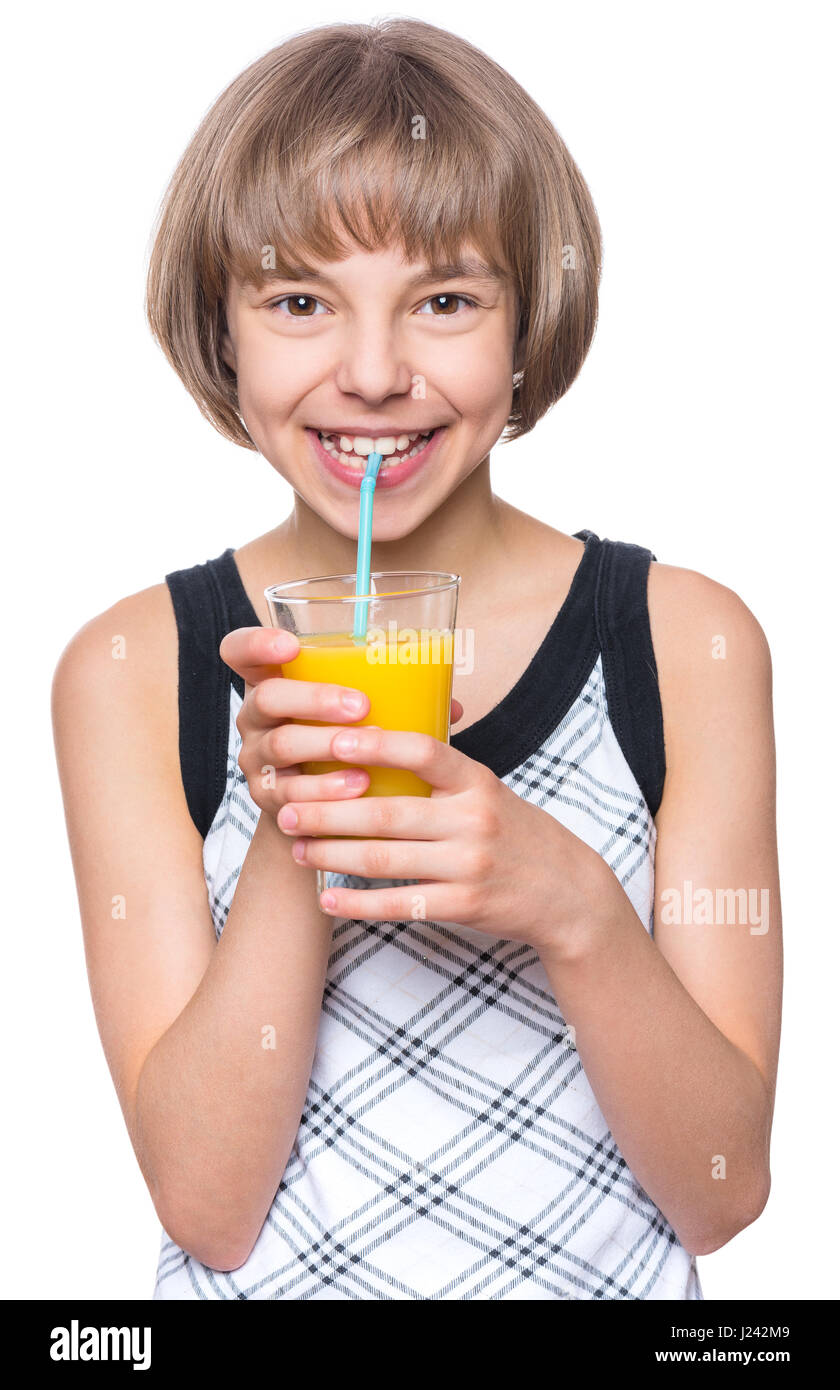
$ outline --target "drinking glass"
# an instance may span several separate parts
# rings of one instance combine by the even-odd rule
[[[416,571],[389,571],[372,573],[369,595],[356,596],[356,574],[331,575],[274,585],[265,590],[272,626],[292,632],[301,644],[298,656],[280,667],[285,678],[328,682],[364,691],[370,699],[369,713],[352,726],[377,725],[384,729],[419,731],[449,742],[455,627],[460,576],[452,573]],[[363,796],[404,795],[430,796],[432,787],[409,770],[387,767],[366,767],[371,781]],[[350,877],[354,887],[393,880],[371,880],[324,870],[315,871],[318,896],[329,886],[343,886]],[[349,764],[332,760],[302,763],[304,774],[319,774],[343,769]],[[362,637],[354,637],[358,603],[367,607]],[[295,719],[295,723],[322,726],[324,721]]]

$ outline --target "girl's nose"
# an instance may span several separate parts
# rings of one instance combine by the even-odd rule
[[[395,336],[390,332],[371,328],[347,338],[340,349],[335,382],[343,394],[356,395],[368,401],[380,401],[391,395],[407,394],[410,390],[415,372]]]

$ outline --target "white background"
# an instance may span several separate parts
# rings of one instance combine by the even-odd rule
[[[828,4],[722,3],[421,3],[405,13],[460,33],[502,63],[542,105],[565,139],[593,193],[606,240],[600,323],[588,361],[572,391],[526,439],[493,452],[494,486],[504,498],[570,534],[581,528],[650,547],[661,561],[701,571],[737,591],[761,622],[773,650],[786,967],[785,1007],[769,1202],[762,1219],[700,1265],[705,1297],[837,1297],[837,909],[832,889],[837,775],[836,471],[837,267],[835,77]],[[4,1081],[2,1294],[7,1297],[151,1297],[159,1224],[129,1144],[94,1024],[49,727],[49,681],[61,648],[82,623],[121,597],[260,534],[286,516],[292,492],[263,459],[224,441],[207,425],[152,341],[141,311],[149,233],[169,174],[206,109],[242,67],[301,27],[392,14],[336,2],[307,11],[284,3],[146,3],[137,6],[39,4],[16,19],[2,85],[7,154],[3,312],[7,427],[5,468],[6,752],[2,1052]]]

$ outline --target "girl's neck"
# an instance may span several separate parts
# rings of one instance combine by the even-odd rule
[[[522,515],[494,495],[490,484],[489,455],[424,523],[405,538],[372,544],[371,570],[422,570],[455,572],[470,576],[471,586],[483,581],[492,587],[492,579],[499,574],[512,518]],[[264,541],[273,541],[272,549],[283,556],[283,573],[293,569],[301,575],[323,573],[351,573],[356,569],[356,540],[338,534],[297,494],[292,514]]]

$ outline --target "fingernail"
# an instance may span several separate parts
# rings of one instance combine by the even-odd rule
[[[280,813],[280,823],[283,829],[292,829],[298,824],[299,818],[298,813],[290,806],[284,806]]]
[[[347,692],[341,695],[341,702],[342,708],[348,712],[356,714],[360,714],[364,705],[364,697],[356,693]]]
[[[306,846],[303,841],[299,841],[294,844],[292,851],[293,856],[296,860],[301,861],[306,853]]]
[[[321,895],[321,905],[328,910],[334,910],[336,906],[336,900],[335,895],[329,892],[326,892]]]
[[[333,745],[334,750],[343,754],[348,754],[353,752],[358,747],[359,741],[358,736],[353,733],[347,732],[339,734],[334,740]]]
[[[366,780],[366,773],[359,771],[352,771],[347,773],[344,779],[345,786],[352,789],[358,788],[364,785]]]

